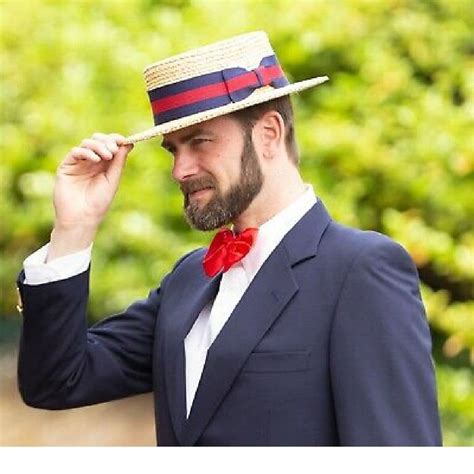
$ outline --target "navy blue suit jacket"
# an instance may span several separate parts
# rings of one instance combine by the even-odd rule
[[[61,281],[35,286],[23,285],[23,271],[17,280],[25,309],[18,368],[20,394],[28,405],[53,410],[93,404],[149,391],[154,392],[158,445],[440,445],[441,439],[430,333],[419,291],[418,272],[404,248],[379,233],[354,230],[333,222],[320,200],[287,235],[268,258],[210,348],[189,418],[186,418],[184,339],[204,305],[217,293],[220,277],[208,278],[202,268],[203,248],[184,256],[146,299],[134,303],[120,314],[109,317],[88,329],[86,323],[89,271]]]

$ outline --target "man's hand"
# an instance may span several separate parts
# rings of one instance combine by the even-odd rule
[[[116,193],[127,156],[134,145],[124,145],[125,139],[122,135],[96,133],[90,138],[82,141],[80,146],[72,149],[63,160],[57,170],[54,192],[55,224],[51,237],[51,244],[48,254],[48,261],[61,256],[81,250],[89,246],[93,239],[98,227],[105,216]]]

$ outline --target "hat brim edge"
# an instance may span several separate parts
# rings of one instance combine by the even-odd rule
[[[254,91],[250,96],[243,100],[238,102],[234,102],[217,108],[211,109],[189,116],[184,117],[162,124],[153,127],[144,131],[128,136],[124,144],[133,144],[163,135],[169,133],[221,116],[261,103],[310,88],[324,83],[329,80],[329,76],[321,76],[287,85],[281,88],[275,88],[268,86]]]

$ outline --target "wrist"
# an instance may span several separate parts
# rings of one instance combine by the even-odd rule
[[[65,227],[60,225],[55,225],[51,233],[50,240],[50,244],[46,261],[47,262],[60,257],[81,251],[89,247],[92,243],[95,237],[97,230],[97,226],[69,226]]]

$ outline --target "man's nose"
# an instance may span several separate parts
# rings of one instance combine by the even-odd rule
[[[189,154],[181,152],[175,154],[174,159],[172,173],[173,178],[178,182],[180,182],[197,174],[198,172],[197,160]]]

